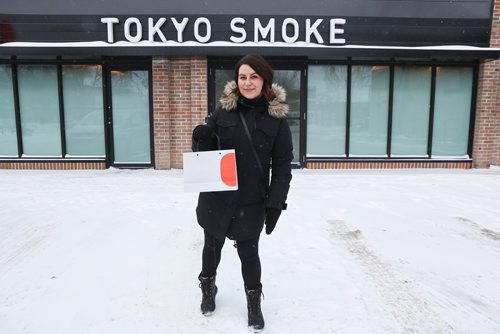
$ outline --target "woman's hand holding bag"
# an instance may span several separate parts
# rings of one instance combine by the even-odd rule
[[[193,131],[192,138],[193,144],[192,142],[193,151],[208,151],[214,149],[214,136],[215,134],[213,129],[207,125],[203,124],[195,127]]]

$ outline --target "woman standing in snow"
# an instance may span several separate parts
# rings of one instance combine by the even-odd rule
[[[285,117],[288,111],[288,105],[285,100],[286,94],[283,88],[273,83],[273,70],[265,59],[257,55],[247,55],[238,61],[235,68],[235,80],[226,84],[220,101],[221,107],[207,117],[206,124],[198,125],[193,132],[193,151],[216,150],[220,140],[220,149],[235,149],[237,165],[238,191],[204,192],[200,194],[196,211],[198,222],[204,229],[204,244],[202,256],[202,270],[199,276],[202,293],[201,312],[205,315],[211,314],[215,309],[215,297],[218,291],[215,283],[216,273],[221,257],[221,251],[226,237],[235,241],[241,264],[241,268],[247,300],[248,316],[248,326],[254,330],[261,330],[265,327],[260,305],[262,291],[261,276],[261,265],[258,250],[259,238],[265,223],[267,235],[273,231],[282,211],[286,209],[286,200],[291,179],[291,163],[293,159],[291,132]]]

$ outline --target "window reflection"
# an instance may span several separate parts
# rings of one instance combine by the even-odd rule
[[[23,147],[24,155],[33,156],[61,156],[62,152],[61,145],[61,139],[59,109],[59,101],[57,79],[57,70],[56,65],[18,65],[18,78],[21,120]]]
[[[391,155],[400,155],[427,156],[428,135],[430,108],[431,80],[431,67],[425,66],[395,66],[394,91],[392,136]]]
[[[17,137],[14,102],[12,80],[11,65],[0,65],[0,156],[13,156],[17,157],[18,153],[17,146]]]
[[[64,109],[65,115],[65,128],[67,155],[72,156],[105,156],[104,127],[104,119],[102,89],[102,70],[100,65],[65,65],[62,72],[63,80]]]
[[[322,156],[320,155],[340,156],[345,156],[346,122],[347,88],[347,66],[343,65],[325,66],[315,65],[309,67],[308,75],[307,122],[307,155]]]
[[[350,133],[350,155],[359,155],[363,156],[374,155],[386,156],[387,152],[387,133],[388,121],[389,89],[390,71],[388,66],[352,66]]]
[[[472,93],[472,83],[473,73],[472,68],[448,67],[438,67],[436,77],[436,86],[432,148],[432,154],[435,156],[455,156],[462,157],[467,155],[468,139],[470,116]]]

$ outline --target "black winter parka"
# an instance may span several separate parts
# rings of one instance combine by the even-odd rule
[[[286,209],[286,201],[291,179],[291,163],[293,159],[293,149],[290,129],[285,117],[288,111],[285,89],[275,84],[272,86],[275,97],[270,101],[260,99],[248,100],[234,93],[236,84],[233,80],[227,84],[220,100],[222,106],[207,117],[207,125],[211,127],[220,139],[220,149],[235,149],[236,155],[238,186],[238,191],[208,192],[200,193],[196,210],[198,222],[209,234],[221,240],[227,237],[233,240],[244,240],[256,238],[261,232],[264,224],[266,207],[281,209]],[[243,114],[252,138],[252,143],[259,157],[264,173],[265,180],[262,176],[240,118],[239,112]],[[208,149],[218,149],[215,138]],[[197,150],[198,144],[193,138],[193,150]],[[271,180],[268,179],[271,170]]]

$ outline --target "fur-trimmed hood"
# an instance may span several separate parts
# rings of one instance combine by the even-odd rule
[[[289,107],[286,101],[286,93],[284,88],[273,82],[272,86],[272,90],[275,96],[276,97],[269,101],[268,111],[269,115],[275,118],[285,118],[289,110]],[[235,81],[231,81],[226,84],[220,99],[221,107],[229,111],[237,108],[238,95],[235,91],[237,86]]]

